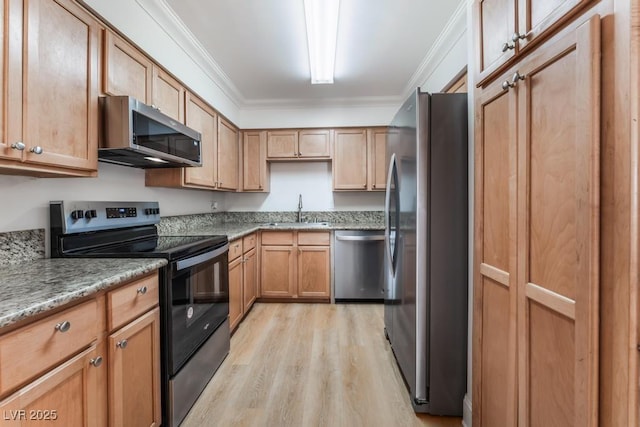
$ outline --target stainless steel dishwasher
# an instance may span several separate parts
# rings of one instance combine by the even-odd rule
[[[362,231],[355,231],[341,230],[335,231],[334,260],[334,296],[336,301],[345,300],[356,300],[383,301],[384,271],[383,267],[384,261],[384,230]]]

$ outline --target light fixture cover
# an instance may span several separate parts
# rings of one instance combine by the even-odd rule
[[[332,84],[334,81],[334,69],[335,63],[339,8],[339,0],[304,0],[305,13],[307,36],[312,84]]]

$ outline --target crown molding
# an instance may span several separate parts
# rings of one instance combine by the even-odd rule
[[[159,26],[176,44],[179,48],[183,50],[222,91],[237,107],[241,108],[247,101],[237,87],[215,60],[207,51],[179,17],[175,13],[165,0],[135,0],[139,5]]]
[[[429,79],[449,53],[451,46],[454,46],[461,38],[466,36],[467,32],[467,1],[461,1],[451,17],[441,32],[415,72],[405,87],[402,98],[405,99],[411,95],[421,84]]]

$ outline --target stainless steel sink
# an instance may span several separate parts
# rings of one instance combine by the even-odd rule
[[[320,228],[327,227],[331,224],[328,222],[270,222],[268,223],[264,223],[263,226],[274,227],[274,226],[291,227],[297,227],[301,228],[316,227]]]

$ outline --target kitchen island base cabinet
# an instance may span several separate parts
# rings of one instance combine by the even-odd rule
[[[293,299],[330,300],[330,232],[294,231],[266,231],[262,233],[260,289],[260,299]]]

